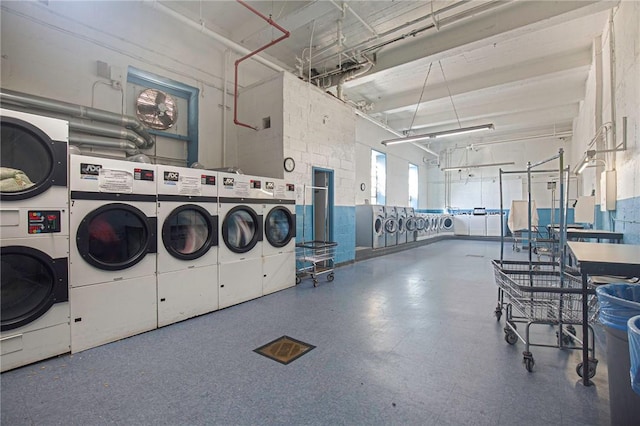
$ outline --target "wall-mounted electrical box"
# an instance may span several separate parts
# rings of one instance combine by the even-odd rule
[[[616,170],[610,171],[602,171],[600,178],[600,211],[609,211],[616,210],[617,188],[617,181]]]

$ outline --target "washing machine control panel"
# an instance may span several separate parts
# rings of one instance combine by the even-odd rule
[[[57,210],[28,210],[28,234],[57,233],[61,232],[61,211]]]

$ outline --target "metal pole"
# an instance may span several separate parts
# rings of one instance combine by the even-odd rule
[[[505,234],[504,229],[504,223],[503,216],[504,212],[503,203],[503,185],[502,178],[503,170],[499,168],[499,177],[500,199],[500,212],[501,224],[500,228],[501,232],[501,242],[500,257],[501,265],[502,267],[502,263],[504,256],[504,238]]]
[[[529,259],[529,273],[530,285],[533,285],[532,262],[532,245],[531,241],[532,237],[532,210],[531,183],[531,162],[528,162],[527,165],[528,202],[528,237]]]

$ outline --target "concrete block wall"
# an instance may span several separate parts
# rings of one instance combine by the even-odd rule
[[[640,244],[640,144],[640,71],[640,26],[640,3],[622,1],[613,11],[613,27],[609,23],[604,26],[600,43],[594,47],[602,52],[602,108],[598,111],[595,96],[588,96],[581,106],[579,116],[574,122],[573,154],[575,162],[579,161],[587,148],[586,144],[592,139],[596,130],[594,123],[598,120],[605,123],[612,120],[612,106],[615,111],[616,136],[615,141],[610,137],[609,149],[622,143],[622,116],[628,117],[627,138],[627,151],[597,155],[606,162],[608,170],[617,170],[617,198],[615,211],[601,212],[600,205],[596,205],[596,228],[624,232],[624,243]],[[592,189],[596,189],[596,200],[600,200],[600,173],[605,167],[588,168],[580,175],[582,194],[589,195]],[[595,92],[598,82],[594,63],[591,70],[586,89],[588,94]],[[611,56],[609,42],[614,41],[614,57]],[[596,149],[605,149],[606,145],[600,144]],[[613,35],[609,34],[612,27]]]
[[[290,74],[282,74],[283,82],[283,112],[284,157],[292,157],[296,162],[296,169],[291,173],[285,173],[284,179],[295,182],[297,187],[298,221],[297,235],[301,235],[304,226],[306,239],[313,239],[312,226],[313,216],[311,211],[312,195],[310,190],[305,191],[304,186],[313,186],[313,169],[318,168],[333,171],[334,185],[333,238],[338,244],[335,260],[340,263],[355,260],[355,209],[354,205],[355,193],[355,115],[351,107],[323,92],[314,86],[309,85]],[[303,209],[306,223],[302,223]]]

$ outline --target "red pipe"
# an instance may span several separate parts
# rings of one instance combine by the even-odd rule
[[[274,45],[290,36],[290,32],[286,30],[276,23],[269,17],[265,16],[242,0],[235,0],[239,3],[244,6],[255,14],[280,31],[284,33],[284,35],[276,39],[254,51],[251,52],[235,61],[234,84],[234,124],[256,130],[258,130],[257,128],[245,123],[240,122],[237,117],[238,93],[238,68],[240,63],[245,60]]]

